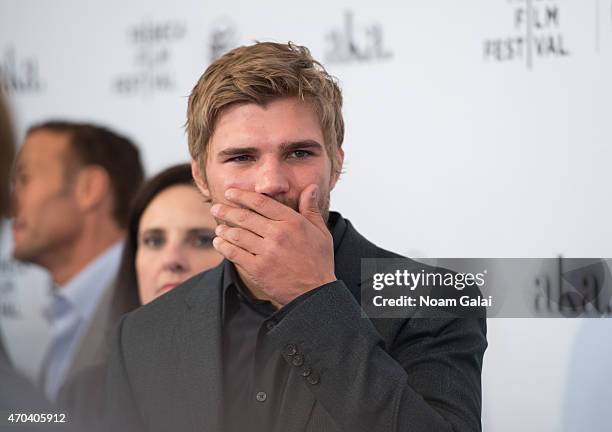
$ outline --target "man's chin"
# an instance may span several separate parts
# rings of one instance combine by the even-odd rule
[[[13,248],[12,255],[14,259],[24,262],[37,264],[37,260],[36,258],[38,254],[32,248],[28,248],[24,245],[16,242]]]

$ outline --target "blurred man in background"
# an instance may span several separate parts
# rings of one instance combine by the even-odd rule
[[[10,413],[41,412],[52,412],[51,407],[40,392],[35,389],[26,379],[17,373],[10,361],[2,340],[2,335],[0,332],[0,415],[0,431],[9,431],[15,429],[16,423],[11,423],[9,419]],[[15,151],[13,130],[8,108],[0,87],[0,218],[9,217],[9,183],[11,169]],[[49,431],[70,430],[66,424],[51,424],[45,429]],[[18,424],[19,430],[26,431],[33,430],[26,424]]]
[[[107,335],[123,311],[120,302],[115,300],[114,283],[122,250],[122,242],[130,203],[143,178],[143,171],[138,150],[130,140],[102,127],[86,124],[54,121],[37,125],[29,129],[24,143],[18,154],[15,171],[15,221],[13,226],[14,242],[13,253],[16,259],[37,264],[47,269],[51,273],[55,285],[50,303],[44,313],[50,324],[52,341],[42,366],[40,382],[49,400],[56,400],[63,384],[71,377],[88,367],[97,365],[106,355]]]

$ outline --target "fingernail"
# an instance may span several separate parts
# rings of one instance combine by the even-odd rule
[[[233,199],[234,195],[233,190],[231,189],[227,189],[224,194],[226,199],[230,199],[229,200]]]
[[[219,212],[220,206],[219,204],[216,204],[211,207],[210,211],[213,215],[217,216]]]

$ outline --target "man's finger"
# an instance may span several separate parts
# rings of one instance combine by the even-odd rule
[[[252,210],[269,219],[278,221],[285,220],[296,214],[289,207],[281,203],[266,195],[254,192],[233,188],[229,188],[225,193],[226,199],[241,206]]]
[[[263,251],[263,238],[255,234],[248,230],[241,228],[232,227],[223,224],[216,226],[215,233],[221,238],[237,246],[254,255],[260,255]]]
[[[227,259],[232,262],[248,268],[252,263],[256,259],[254,255],[235,245],[227,241],[220,237],[215,237],[213,240],[213,247],[222,255]]]
[[[319,194],[319,188],[315,183],[306,187],[301,193],[299,203],[299,213],[307,219],[321,230],[328,230],[322,216],[319,204],[320,199]]]
[[[270,228],[270,220],[259,214],[249,209],[233,207],[225,204],[217,203],[211,207],[211,213],[218,219],[220,219],[230,226],[239,227],[246,229],[259,236],[265,238]]]

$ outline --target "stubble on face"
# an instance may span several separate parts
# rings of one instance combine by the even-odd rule
[[[322,217],[327,225],[329,219],[330,197],[330,190],[321,191],[319,187],[319,194],[318,207]],[[267,196],[299,213],[299,197],[296,199],[283,196],[272,196],[265,194]],[[237,208],[242,208],[234,203],[228,202],[224,200],[215,199],[216,194],[209,185],[210,198],[203,194],[202,195],[206,201],[212,205],[219,203],[236,207]],[[216,217],[214,217],[216,223],[219,225],[228,223]],[[207,181],[205,174],[202,174],[205,183]]]
[[[48,253],[52,253],[58,246],[71,241],[70,236],[65,236],[60,238],[59,234],[54,236],[53,230],[47,230],[45,226],[31,226],[35,224],[29,223],[23,234],[23,238],[19,241],[15,241],[13,255],[17,260],[42,265],[41,257]],[[69,200],[71,197],[70,189],[64,188],[46,198],[45,207],[50,209],[57,208],[57,204],[65,200]],[[49,215],[50,218],[56,218],[62,215]]]

